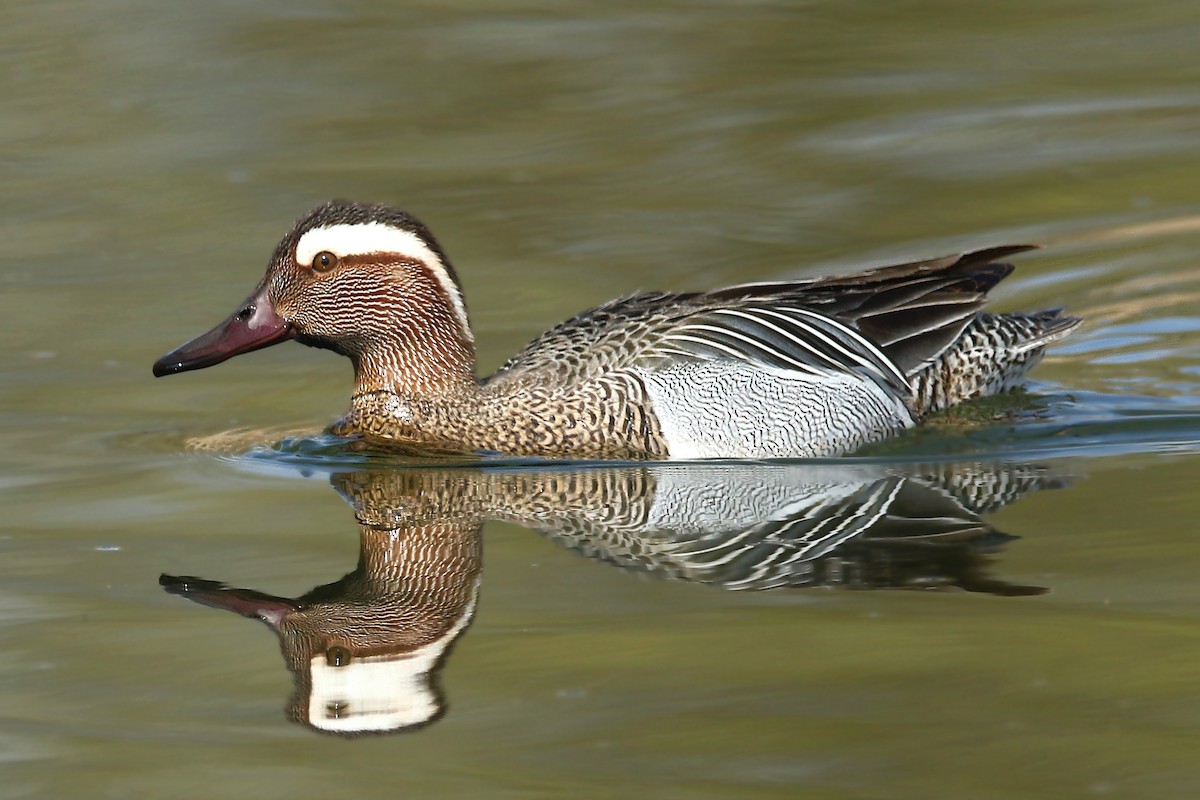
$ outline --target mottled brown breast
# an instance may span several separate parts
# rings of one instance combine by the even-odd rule
[[[431,454],[494,452],[517,456],[624,459],[666,458],[669,452],[641,381],[630,371],[618,371],[595,378],[557,386],[536,384],[532,381],[483,386],[463,397],[407,397],[388,392],[372,392],[356,396],[346,417],[330,429],[337,435],[360,435],[371,444],[405,452]]]

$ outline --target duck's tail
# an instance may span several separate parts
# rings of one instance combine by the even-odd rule
[[[993,314],[979,312],[954,343],[929,364],[921,367],[909,377],[914,390],[914,406],[919,415],[926,415],[964,401],[1003,392],[1016,386],[1024,374],[1041,359],[1046,345],[1064,337],[1082,322],[1080,318],[1063,315],[1060,308],[1031,313]]]

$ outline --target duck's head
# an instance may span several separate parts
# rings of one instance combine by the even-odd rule
[[[226,321],[157,360],[153,374],[160,376],[211,366],[238,355],[292,339],[311,346],[334,350],[353,359],[360,388],[383,388],[399,376],[429,384],[471,373],[474,357],[472,337],[458,276],[429,230],[410,214],[390,207],[334,200],[302,216],[279,244],[260,284]]]

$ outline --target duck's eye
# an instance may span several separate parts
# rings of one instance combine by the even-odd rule
[[[330,251],[322,251],[314,256],[311,266],[314,271],[323,273],[328,272],[335,268],[338,262],[338,257]]]
[[[335,645],[328,648],[326,652],[326,660],[328,665],[334,667],[340,667],[348,665],[351,660],[351,652],[346,648],[339,645]]]

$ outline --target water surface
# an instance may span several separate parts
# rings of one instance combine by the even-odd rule
[[[1199,790],[1196,589],[1200,463],[1200,157],[1196,10],[1191,3],[1026,3],[948,9],[942,4],[610,4],[572,8],[528,3],[212,3],[167,12],[143,2],[11,3],[0,28],[5,188],[0,217],[10,258],[0,277],[4,345],[0,359],[0,482],[8,521],[0,531],[0,795],[16,797],[296,797],[401,792],[427,797],[1194,797]],[[337,195],[406,206],[434,228],[462,276],[486,372],[547,326],[617,294],[802,276],[1010,242],[1043,243],[994,294],[999,309],[1065,306],[1088,322],[1034,371],[1030,395],[945,419],[853,460],[823,465],[739,465],[768,507],[757,522],[729,481],[696,467],[610,469],[503,463],[444,471],[347,453],[317,434],[346,404],[350,369],[332,354],[286,345],[165,381],[149,377],[154,358],[223,318],[254,286],[278,237],[311,205]],[[160,575],[192,576],[288,600],[355,574],[371,531],[390,531],[352,489],[409,481],[482,499],[454,524],[472,528],[480,568],[471,619],[438,659],[435,719],[414,729],[349,738],[325,732],[293,713],[297,677],[271,628],[190,603],[160,587]],[[902,483],[920,496],[892,521],[930,503],[975,532],[936,565],[879,546],[815,553],[787,537],[814,487],[848,486],[838,501],[866,510]],[[706,525],[661,515],[652,529],[608,517],[667,496],[700,497]],[[520,511],[536,475],[542,491],[584,476],[624,492]],[[389,524],[413,524],[413,505],[381,492]],[[1016,472],[1039,484],[985,503]],[[729,568],[697,567],[698,553],[733,553]],[[663,495],[666,485],[701,487],[700,494]],[[789,571],[756,568],[791,558]]]

